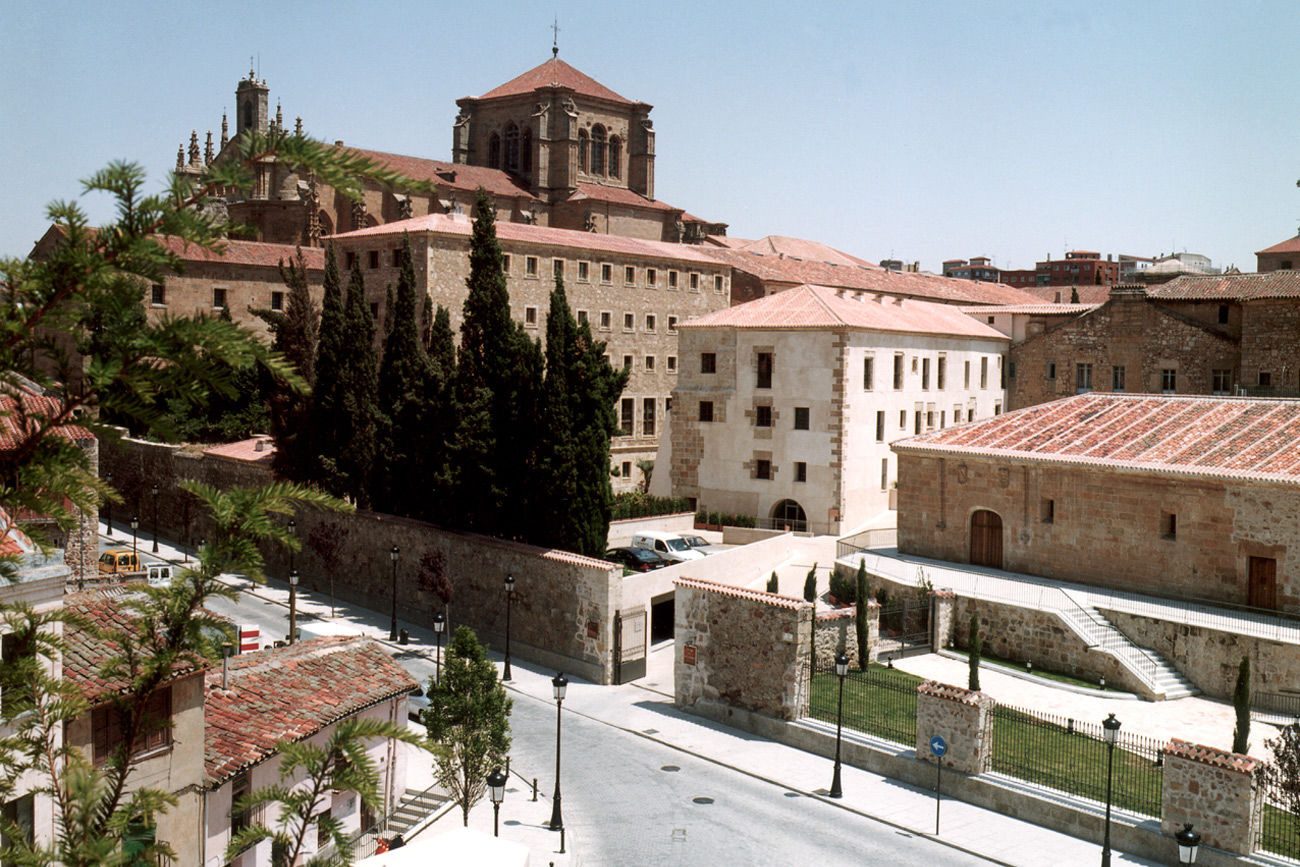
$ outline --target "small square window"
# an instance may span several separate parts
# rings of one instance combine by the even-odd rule
[[[668,289],[674,289],[678,288],[678,272],[674,270],[670,270],[668,273]]]
[[[755,406],[755,427],[771,427],[773,419],[772,411],[772,407],[767,405]]]
[[[1161,369],[1161,387],[1163,393],[1175,393],[1177,388],[1176,369]]]
[[[525,325],[531,327],[536,327],[538,318],[538,309],[534,306],[529,306],[525,308]]]
[[[633,361],[633,356],[630,354],[625,354],[623,357],[623,366],[624,370],[630,371],[632,367]]]
[[[212,306],[219,309],[227,307],[227,290],[224,288],[214,288],[212,291]]]
[[[714,288],[715,292],[720,294],[724,292],[724,278],[720,275],[714,275]]]
[[[577,310],[577,322],[581,325],[589,325],[589,315],[587,310]]]
[[[756,459],[755,464],[755,478],[763,480],[770,480],[772,477],[771,461],[767,459]]]
[[[284,308],[284,292],[280,291],[273,291],[271,294],[271,310],[276,311],[282,311]]]
[[[152,284],[151,303],[154,305],[165,305],[166,301],[166,292],[164,284]]]
[[[694,291],[698,291],[699,287],[699,273],[695,272],[691,272],[689,276],[689,288]]]
[[[657,284],[657,271],[653,268],[646,268],[646,284],[650,287],[655,287]]]
[[[1054,524],[1054,500],[1049,498],[1043,498],[1040,502],[1040,521],[1045,524]]]
[[[655,356],[651,355],[647,355],[645,358],[645,369],[648,371],[653,371],[655,368]]]
[[[667,321],[667,329],[669,333],[676,333],[677,329],[678,317],[674,315],[669,315]]]
[[[1271,380],[1271,372],[1265,371],[1258,371],[1258,386],[1262,388],[1271,388],[1272,385]]]
[[[647,314],[645,317],[645,330],[648,332],[654,332],[656,329],[657,323],[655,314]]]
[[[712,422],[714,419],[714,405],[712,401],[700,401],[699,406],[699,421],[704,422]]]
[[[632,466],[630,461],[626,461],[621,463],[621,470],[623,477],[627,478],[631,477]]]
[[[391,251],[391,261],[393,267],[401,267],[402,248],[396,248]]]
[[[564,275],[564,259],[557,258],[553,260],[553,278],[562,279]]]
[[[1177,529],[1177,519],[1175,513],[1167,512],[1162,512],[1160,529],[1162,538],[1171,540],[1176,539]]]
[[[607,284],[612,282],[612,264],[601,264],[601,282]]]
[[[793,426],[795,430],[809,430],[809,407],[796,407],[794,410],[794,419]]]
[[[612,326],[612,313],[608,311],[601,311],[600,316],[600,330],[605,331],[611,330]]]
[[[376,269],[380,267],[380,251],[376,250],[371,250],[369,253],[369,267],[372,269]]]
[[[349,270],[357,264],[357,257],[355,252],[348,252],[346,255],[346,266]]]
[[[581,282],[587,282],[589,279],[589,263],[584,261],[579,261],[577,264],[577,280]]]
[[[635,267],[631,266],[625,266],[625,283],[630,284],[635,284]]]
[[[794,467],[794,481],[798,483],[807,482],[807,466],[806,462],[795,462]]]
[[[677,368],[677,357],[671,355],[666,358],[667,370],[671,372],[675,372]]]
[[[634,313],[624,313],[623,326],[624,331],[630,332],[634,330],[635,322]]]
[[[710,352],[706,353],[701,353],[700,360],[700,368],[702,374],[712,374],[716,373],[716,354]]]
[[[510,254],[502,254],[502,267],[504,272],[508,274],[511,268],[511,258]]]
[[[535,256],[525,256],[525,275],[531,277],[536,277],[538,273],[538,258]]]

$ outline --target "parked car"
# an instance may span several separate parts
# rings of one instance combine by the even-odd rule
[[[659,531],[646,531],[633,535],[632,546],[651,550],[668,560],[678,562],[703,558],[705,554],[694,549],[678,534]]]
[[[621,564],[626,570],[636,572],[647,572],[670,565],[670,561],[662,557],[655,552],[646,548],[626,546],[611,549],[606,552],[604,559]]]
[[[422,712],[429,708],[430,704],[429,698],[421,687],[417,686],[412,692],[408,694],[408,716],[410,720],[417,722],[423,723]]]
[[[692,534],[684,534],[681,538],[693,549],[706,555],[720,552],[726,550],[724,546],[715,545],[709,542],[701,536]]]
[[[98,563],[98,572],[102,575],[108,574],[121,575],[135,575],[142,572],[137,554],[130,549],[111,549],[104,552],[100,557]]]

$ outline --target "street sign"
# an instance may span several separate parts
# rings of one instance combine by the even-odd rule
[[[934,735],[930,741],[930,748],[933,754],[937,757],[942,757],[946,752],[947,747],[944,738],[938,735]]]
[[[936,810],[935,835],[938,836],[940,828],[941,775],[942,763],[936,760]],[[942,736],[934,735],[930,740],[929,745],[934,756],[939,759],[946,753],[947,747],[946,742]]]

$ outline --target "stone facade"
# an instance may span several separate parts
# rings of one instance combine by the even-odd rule
[[[1201,835],[1202,844],[1238,854],[1252,854],[1260,834],[1263,812],[1261,779],[1263,768],[1257,759],[1183,741],[1174,738],[1164,751],[1161,829],[1171,835],[1190,822]]]
[[[931,764],[937,761],[945,768],[967,774],[980,774],[990,769],[993,746],[993,708],[996,703],[991,696],[958,687],[928,681],[918,686],[916,728],[916,757]],[[937,759],[931,747],[931,738],[941,736],[948,747],[943,756]]]
[[[856,623],[856,606],[817,614],[815,639],[816,659],[819,666],[829,665],[840,652],[846,653],[855,669],[859,662]],[[874,600],[867,600],[867,629],[868,663],[877,661],[879,637],[879,619],[880,605]]]
[[[799,599],[682,577],[675,582],[676,607],[675,660],[675,705],[688,709],[700,703],[718,703],[785,720],[799,719],[806,711],[805,680],[809,649],[811,604]]]
[[[1300,365],[1297,361],[1300,349],[1300,304],[1293,298],[1251,300],[1242,305],[1242,327],[1240,369],[1241,384],[1256,390],[1251,393],[1291,396],[1300,395]]]

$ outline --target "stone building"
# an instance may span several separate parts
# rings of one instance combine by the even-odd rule
[[[1300,611],[1300,569],[1289,552],[1300,540],[1300,403],[1282,400],[1151,395],[1088,394],[1025,409],[950,430],[934,432],[892,445],[899,462],[898,548],[905,553],[1141,593],[1194,598],[1293,612]]]
[[[670,467],[672,496],[689,497],[701,508],[757,516],[762,524],[826,533],[849,531],[888,508],[896,471],[888,445],[897,439],[997,414],[1002,410],[1001,358],[1008,341],[1003,335],[950,306],[893,296],[803,285],[684,323],[679,340],[680,371],[674,392],[669,449],[661,451],[660,463]]]
[[[1008,399],[1014,409],[1089,391],[1278,396],[1300,395],[1300,277],[1290,271],[1265,274],[1185,275],[1151,288],[1123,284],[1111,288],[1107,302],[1077,317],[1044,329],[1012,347],[1008,362]]]
[[[1256,252],[1257,260],[1257,272],[1264,273],[1285,270],[1294,270],[1300,262],[1300,233],[1296,236]]]
[[[1044,260],[1036,262],[1034,270],[1002,270],[1002,282],[1021,288],[1037,287],[1107,285],[1114,283],[1119,279],[1120,265],[1109,253],[1104,260],[1097,251],[1076,250],[1065,253],[1065,259],[1052,259],[1050,255]]]
[[[497,235],[506,258],[507,281],[513,317],[538,339],[544,339],[546,315],[556,276],[563,278],[569,303],[579,321],[588,323],[596,339],[606,342],[609,361],[632,372],[618,407],[621,430],[612,443],[615,491],[632,490],[640,479],[637,460],[653,460],[671,409],[670,393],[678,374],[678,323],[727,307],[731,297],[731,268],[711,257],[707,248],[514,223],[497,223]],[[382,318],[387,287],[398,280],[397,257],[406,235],[410,237],[418,290],[449,310],[453,331],[460,332],[469,268],[469,241],[472,223],[465,215],[434,215],[332,236],[343,269],[355,258],[361,264],[373,310]]]

